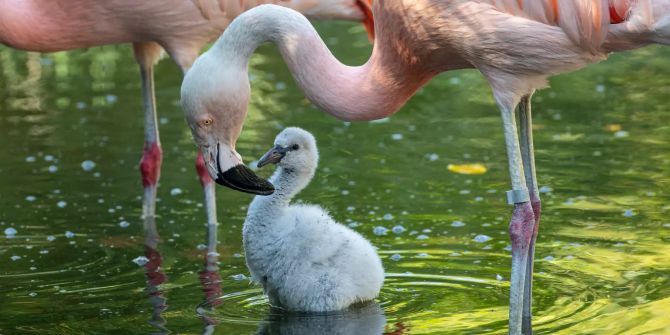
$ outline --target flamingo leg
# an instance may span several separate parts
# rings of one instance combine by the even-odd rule
[[[507,192],[508,203],[513,204],[514,208],[509,228],[512,245],[512,265],[510,285],[509,335],[522,335],[522,310],[524,302],[524,291],[528,260],[528,254],[534,221],[534,215],[525,181],[522,159],[515,117],[515,104],[499,102],[502,116],[512,190]]]
[[[522,321],[522,334],[527,335],[532,334],[532,287],[535,247],[539,226],[541,209],[541,205],[538,186],[536,176],[532,128],[531,105],[532,93],[521,99],[518,109],[519,113],[520,135],[521,153],[523,160],[523,165],[526,181],[526,185],[529,191],[531,204],[534,215],[534,224],[529,247],[526,269],[526,274],[524,290]]]
[[[216,251],[218,242],[217,237],[218,222],[217,222],[215,189],[215,185],[207,170],[202,152],[198,152],[195,165],[202,186],[204,191],[205,201],[205,208],[206,208],[208,224],[207,223],[208,230],[207,257],[213,256],[217,256]]]
[[[162,160],[162,153],[158,128],[154,88],[153,65],[159,58],[162,50],[157,44],[148,42],[146,43],[137,43],[133,44],[136,59],[139,65],[142,82],[142,87],[144,114],[144,149],[142,158],[140,162],[140,168],[144,190],[143,205],[143,217],[155,217],[155,212],[156,194]]]

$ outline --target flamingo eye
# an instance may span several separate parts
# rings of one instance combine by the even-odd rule
[[[202,121],[201,124],[207,126],[212,124],[213,122],[213,120],[211,119],[206,119]]]

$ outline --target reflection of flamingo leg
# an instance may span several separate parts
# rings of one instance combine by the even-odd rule
[[[164,295],[161,285],[167,281],[167,277],[162,268],[163,258],[157,248],[159,240],[154,216],[145,217],[145,256],[149,261],[144,265],[145,271],[145,275],[147,279],[147,292],[149,296],[149,301],[153,308],[152,317],[149,323],[166,334],[171,332],[165,326],[167,322],[161,315],[167,308],[167,299]]]

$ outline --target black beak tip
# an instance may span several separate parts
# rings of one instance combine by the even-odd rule
[[[241,164],[233,167],[221,173],[220,171],[215,181],[219,184],[238,191],[259,195],[269,195],[274,193],[275,189],[273,185],[266,180],[259,177],[250,169],[246,166]]]

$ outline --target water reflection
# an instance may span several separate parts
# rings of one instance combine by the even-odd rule
[[[198,273],[199,280],[205,297],[203,303],[196,308],[197,313],[204,323],[204,328],[202,334],[206,335],[213,334],[216,326],[219,322],[219,320],[206,314],[211,311],[217,306],[223,303],[223,300],[217,299],[222,296],[222,279],[219,273],[218,258],[218,253],[214,252],[208,252],[205,256],[205,262],[204,269]]]
[[[149,302],[153,308],[151,318],[148,323],[160,331],[154,334],[170,334],[171,332],[166,328],[167,320],[161,315],[167,308],[167,300],[162,287],[167,281],[167,277],[162,268],[163,258],[158,249],[159,238],[154,217],[147,217],[144,222],[145,226],[145,256],[147,261],[143,266],[145,269],[145,275],[147,279],[147,287],[146,291],[149,296]]]
[[[386,319],[383,311],[377,302],[371,302],[358,306],[354,306],[344,311],[320,314],[299,314],[291,313],[271,312],[266,321],[261,324],[256,334],[261,335],[358,335],[379,335],[384,334],[384,328],[386,323]],[[401,334],[395,332],[391,334]]]

